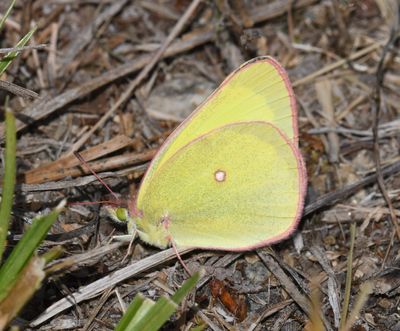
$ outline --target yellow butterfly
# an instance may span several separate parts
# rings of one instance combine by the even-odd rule
[[[112,210],[114,217],[128,221],[128,228],[131,233],[137,231],[141,239],[149,244],[164,248],[174,243],[178,247],[192,247],[238,251],[249,250],[274,243],[288,237],[295,229],[301,217],[306,185],[306,174],[303,160],[299,151],[296,102],[287,74],[278,62],[270,57],[259,57],[245,63],[225,79],[223,83],[169,136],[152,161],[143,179],[133,207],[128,210],[120,208]]]

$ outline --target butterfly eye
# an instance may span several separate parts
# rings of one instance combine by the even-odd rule
[[[126,208],[116,208],[115,213],[115,215],[119,221],[126,222],[128,218],[128,212]]]

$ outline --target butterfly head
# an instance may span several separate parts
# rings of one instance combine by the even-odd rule
[[[161,248],[165,248],[170,246],[170,235],[168,231],[169,217],[162,217],[160,221],[155,223],[148,220],[141,213],[136,210],[132,210],[132,213],[129,212],[128,208],[119,207],[115,208],[111,207],[107,207],[107,211],[109,215],[112,219],[118,223],[123,223],[127,224],[128,232],[130,234],[138,233],[140,239],[149,244]]]
[[[140,216],[137,216],[131,219],[135,222],[136,228],[139,235],[142,240],[151,245],[156,246],[163,249],[168,247],[171,243],[170,240],[171,236],[168,230],[169,218],[167,217],[163,217],[157,222],[152,222],[144,217]]]

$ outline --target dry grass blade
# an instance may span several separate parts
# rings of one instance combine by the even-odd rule
[[[95,173],[118,168],[137,164],[149,161],[153,158],[156,152],[155,150],[151,150],[141,153],[131,153],[108,158],[97,162],[89,162],[88,164]],[[70,168],[50,170],[46,170],[46,172],[35,171],[32,175],[32,173],[26,174],[25,179],[25,184],[36,184],[50,181],[54,181],[68,177],[75,177],[90,173],[87,167],[70,167]]]
[[[321,307],[321,300],[319,288],[319,284],[316,280],[312,280],[311,283],[311,304],[309,310],[309,319],[306,324],[304,328],[305,331],[323,331],[325,330],[322,319],[321,318],[322,314]]]
[[[393,5],[393,11],[394,15],[393,24],[391,28],[391,35],[383,50],[378,66],[376,74],[377,81],[376,84],[374,97],[375,103],[374,108],[374,119],[372,128],[374,147],[374,155],[377,172],[377,182],[381,192],[391,212],[391,220],[398,238],[400,240],[400,227],[394,211],[394,207],[386,189],[383,178],[381,166],[381,161],[379,141],[379,132],[378,128],[381,115],[382,101],[382,87],[384,82],[385,72],[385,61],[387,56],[391,54],[391,60],[394,60],[395,53],[390,49],[394,46],[398,46],[400,42],[399,9],[399,3],[394,1],[388,3]]]
[[[36,49],[36,50],[43,49],[44,49],[48,46],[45,44],[42,44],[38,45],[31,45],[20,47],[2,48],[0,48],[0,54],[2,54],[12,52],[20,52],[22,51]]]
[[[40,285],[45,276],[43,269],[44,265],[44,259],[37,257],[33,257],[27,265],[21,272],[18,277],[18,279],[12,289],[10,289],[9,293],[5,300],[0,301],[0,330],[4,330],[7,324],[11,321],[33,295]]]
[[[327,79],[323,79],[316,82],[315,86],[317,93],[317,97],[319,101],[322,106],[322,111],[327,121],[327,127],[334,128],[337,126],[335,119],[334,108],[332,96],[332,86],[331,82]],[[335,163],[338,161],[340,149],[339,140],[338,134],[332,131],[327,134],[329,146],[328,150],[330,162]]]
[[[126,243],[120,242],[96,248],[84,253],[79,254],[59,260],[57,260],[47,264],[45,270],[48,275],[50,275],[64,270],[71,269],[69,270],[78,268],[86,263],[93,263],[99,259],[102,256],[109,253],[125,244]]]
[[[352,274],[353,254],[355,241],[356,231],[356,224],[352,223],[350,227],[350,232],[351,236],[350,241],[350,247],[349,252],[347,258],[347,267],[346,278],[344,298],[342,308],[341,315],[340,328],[344,327],[347,321],[347,315],[349,308],[350,302],[350,298],[352,282],[353,272]]]
[[[340,310],[339,306],[340,298],[340,292],[338,286],[338,282],[335,276],[335,273],[333,269],[330,265],[328,258],[326,256],[326,252],[322,250],[322,248],[317,246],[313,246],[309,249],[313,255],[318,261],[328,276],[328,293],[327,293],[330,305],[332,309],[334,317],[334,325],[336,329],[339,325],[340,319]],[[313,308],[314,306],[314,302],[312,302]]]
[[[360,292],[356,299],[356,301],[353,307],[352,311],[349,316],[344,327],[339,330],[341,331],[350,331],[353,325],[359,316],[360,312],[367,300],[369,295],[372,293],[374,287],[372,283],[371,282],[367,282],[363,284],[362,283],[360,290]]]
[[[264,21],[274,18],[286,13],[291,4],[291,0],[277,0],[272,2],[265,5],[255,6],[250,9],[251,19],[254,23],[258,23]],[[309,6],[318,0],[298,0],[293,5],[294,9],[298,9]]]

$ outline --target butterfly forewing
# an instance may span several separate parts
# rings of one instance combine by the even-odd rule
[[[282,131],[293,144],[297,146],[297,114],[294,96],[287,75],[282,67],[273,59],[269,57],[260,57],[244,64],[229,76],[225,80],[217,90],[187,119],[181,124],[167,140],[153,160],[143,180],[137,199],[137,206],[140,210],[144,196],[147,195],[148,186],[162,165],[180,149],[193,140],[217,128],[233,123],[245,121],[265,121],[271,123]]]

